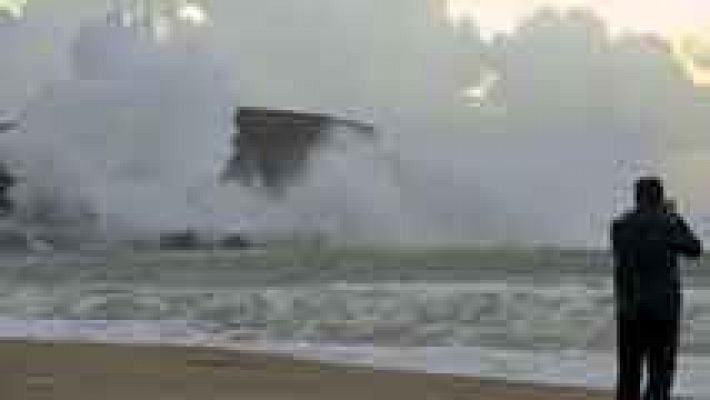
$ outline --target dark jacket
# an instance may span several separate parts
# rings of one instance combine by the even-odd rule
[[[678,266],[678,257],[682,255],[687,257],[696,258],[702,254],[702,244],[679,214],[651,210],[647,211],[634,210],[625,214],[613,222],[611,232],[614,261],[614,278],[615,298],[619,315],[634,318],[675,319],[679,317],[681,298],[681,287]]]

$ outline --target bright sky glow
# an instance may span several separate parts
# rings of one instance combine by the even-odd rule
[[[710,29],[703,32],[690,33],[683,35],[679,35],[672,40],[672,47],[674,52],[675,58],[679,61],[695,84],[699,86],[710,86]]]
[[[497,33],[507,33],[512,31],[525,19],[541,8],[546,7],[562,10],[577,8],[589,9],[601,17],[607,24],[613,36],[625,33],[653,33],[673,44],[674,55],[696,85],[710,86],[710,63],[700,61],[710,59],[710,21],[707,17],[710,13],[710,0],[656,0],[652,2],[644,0],[445,0],[445,15],[455,27],[467,20],[473,21],[479,27],[484,38],[489,38]]]
[[[24,9],[28,0],[0,0],[0,13],[8,14],[12,18],[17,19],[21,18],[24,14]]]
[[[480,107],[484,105],[488,99],[490,92],[494,87],[500,78],[494,71],[484,71],[481,76],[477,85],[465,88],[462,93],[463,97],[467,100],[467,105],[471,107]]]
[[[177,17],[181,20],[188,22],[195,25],[202,25],[208,22],[208,15],[206,11],[199,5],[194,3],[186,3],[178,9],[177,13]]]
[[[676,32],[710,25],[707,17],[710,13],[710,2],[703,0],[656,0],[652,2],[641,0],[446,0],[446,15],[455,25],[466,19],[473,19],[478,23],[484,34],[489,35],[496,32],[512,30],[524,19],[543,7],[549,7],[562,10],[574,8],[583,8],[592,10],[606,21],[614,35],[625,31],[640,32],[652,32],[668,38],[673,36]]]

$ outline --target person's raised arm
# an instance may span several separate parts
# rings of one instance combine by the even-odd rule
[[[701,256],[703,252],[703,248],[702,243],[684,220],[678,214],[672,214],[672,226],[670,232],[670,236],[669,240],[671,249],[680,254],[690,258],[697,258]]]

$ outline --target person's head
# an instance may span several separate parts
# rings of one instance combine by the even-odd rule
[[[652,176],[644,177],[638,179],[635,184],[635,198],[637,207],[644,209],[653,209],[662,208],[665,200],[662,180],[658,177]]]

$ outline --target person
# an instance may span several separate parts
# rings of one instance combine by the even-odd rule
[[[611,236],[614,259],[614,287],[618,340],[618,367],[617,400],[638,400],[641,395],[640,383],[644,358],[648,378],[643,400],[659,400],[670,399],[675,371],[675,362],[678,343],[682,296],[678,265],[679,256],[698,258],[702,253],[702,244],[683,219],[675,210],[675,204],[665,198],[662,180],[657,177],[642,177],[635,182],[635,193],[636,207],[613,221],[611,229]]]

